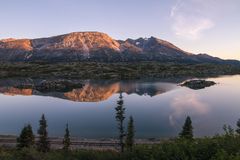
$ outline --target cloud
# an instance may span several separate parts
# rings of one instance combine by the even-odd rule
[[[173,27],[174,30],[176,35],[179,36],[184,37],[190,39],[196,39],[200,38],[200,37],[205,30],[210,29],[213,27],[214,27],[214,25],[213,21],[207,18],[185,17],[187,16],[178,15],[180,16],[175,17],[175,21]]]
[[[200,38],[204,31],[205,31],[214,27],[215,25],[213,20],[210,15],[209,17],[208,11],[209,9],[205,4],[206,1],[194,0],[178,0],[171,10],[170,15],[173,21],[172,28],[176,35],[182,37],[190,39],[196,39]]]
[[[177,97],[174,98],[171,103],[170,106],[172,110],[172,112],[169,116],[170,125],[175,126],[177,118],[178,119],[184,117],[187,115],[204,115],[208,113],[209,112],[209,108],[208,104],[205,103],[200,101],[200,99],[197,94],[191,93],[192,94],[181,95]]]
[[[177,0],[176,4],[172,7],[170,15],[172,17],[174,17],[177,11],[181,6],[183,4],[182,1],[183,0]]]

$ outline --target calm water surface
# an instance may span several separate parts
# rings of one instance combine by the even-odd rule
[[[222,132],[222,125],[227,124],[234,126],[239,117],[240,119],[240,75],[235,76],[226,76],[215,78],[208,78],[218,83],[217,85],[207,88],[199,90],[194,90],[184,87],[177,86],[177,83],[162,81],[146,81],[112,82],[107,82],[87,81],[83,87],[62,93],[54,92],[44,94],[39,92],[26,89],[17,89],[9,86],[10,82],[4,82],[5,86],[0,87],[0,134],[18,134],[25,123],[32,123],[35,134],[38,126],[38,121],[42,113],[46,115],[49,127],[49,134],[52,136],[63,136],[65,124],[68,123],[71,131],[71,135],[83,138],[113,138],[117,136],[115,117],[115,108],[120,92],[123,92],[124,102],[126,109],[126,117],[131,115],[135,118],[136,134],[137,138],[155,138],[172,137],[177,136],[185,119],[186,115],[190,115],[192,119],[194,128],[194,132],[196,136],[209,136]]]

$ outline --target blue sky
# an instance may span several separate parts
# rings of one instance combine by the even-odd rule
[[[153,36],[170,41],[184,50],[195,53],[206,53],[223,58],[231,58],[240,59],[240,0],[40,0],[2,0],[0,3],[0,39],[12,37],[15,38],[32,38],[45,37],[77,31],[98,31],[107,33],[115,39],[120,39],[144,37],[148,37]]]

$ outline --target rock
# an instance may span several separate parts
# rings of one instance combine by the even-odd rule
[[[204,89],[204,88],[212,86],[216,84],[216,83],[212,81],[200,80],[189,80],[191,81],[187,81],[181,84],[181,86],[183,86],[196,90],[200,89]]]

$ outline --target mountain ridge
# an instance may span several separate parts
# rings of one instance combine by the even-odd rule
[[[191,63],[213,63],[240,64],[240,62],[236,60],[225,60],[205,54],[195,54],[187,52],[167,41],[155,37],[132,39],[129,38],[125,40],[115,40],[105,33],[99,32],[74,32],[66,34],[45,38],[29,39],[14,39],[12,38],[0,40],[0,61],[29,62],[35,62],[39,61],[46,62],[58,62],[81,61],[108,62],[127,62],[150,61],[168,62]]]

